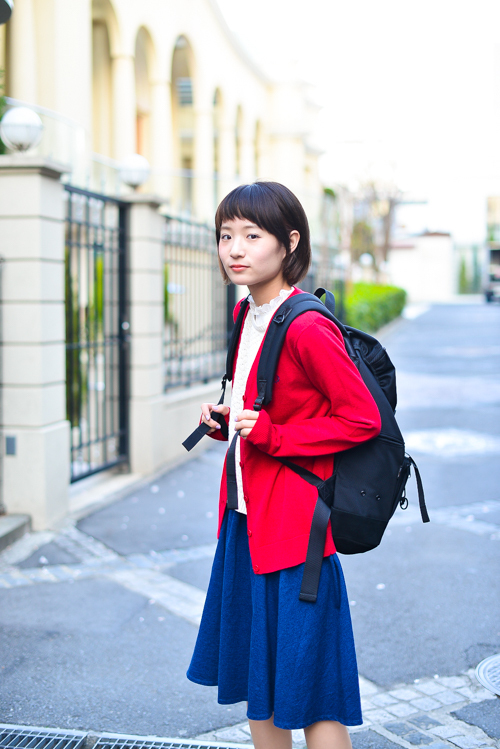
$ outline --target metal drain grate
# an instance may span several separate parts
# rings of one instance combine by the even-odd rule
[[[500,696],[500,654],[496,654],[485,659],[476,668],[476,677],[481,685],[496,695]]]
[[[0,745],[1,749],[20,747],[24,747],[28,749],[84,749],[87,733],[76,731],[62,731],[57,729],[51,730],[51,729],[4,724],[0,724]]]
[[[246,744],[207,742],[194,739],[176,739],[149,737],[131,736],[105,733],[107,734],[101,734],[97,742],[93,745],[93,749],[253,749],[251,745]]]

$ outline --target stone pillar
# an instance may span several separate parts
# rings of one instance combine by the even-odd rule
[[[19,156],[0,156],[0,255],[5,259],[3,277],[3,337],[4,345],[3,370],[4,502],[8,513],[25,513],[31,515],[34,529],[48,528],[67,513],[70,472],[70,430],[66,415],[65,370],[65,281],[64,248],[64,189],[59,180],[65,168],[40,157]]]
[[[9,56],[10,96],[33,104],[37,103],[37,74],[35,21],[33,0],[17,0],[10,22],[11,26],[11,47]]]
[[[219,132],[220,164],[220,172],[219,199],[221,199],[236,186],[237,180],[235,175],[236,169],[236,153],[235,130],[235,125],[234,121],[225,115],[222,120]]]
[[[120,160],[136,152],[136,106],[135,83],[135,72],[134,57],[130,55],[119,55],[112,58],[113,122],[113,155],[115,159]]]
[[[167,437],[164,426],[163,383],[164,261],[163,229],[164,219],[158,212],[159,205],[163,202],[161,198],[140,194],[136,194],[127,198],[132,204],[130,210],[129,261],[130,317],[131,350],[130,361],[130,467],[132,472],[146,474],[158,469],[165,460],[165,441]]]
[[[194,204],[195,214],[198,220],[212,222],[215,209],[213,184],[214,176],[213,109],[208,107],[196,110],[195,121],[195,151],[194,174]]]
[[[172,194],[171,174],[173,166],[173,157],[172,152],[173,146],[171,94],[169,80],[160,80],[152,83],[151,88],[151,122],[152,164],[153,168],[152,181],[155,192],[163,198],[170,199]]]
[[[252,183],[255,179],[255,129],[252,130],[247,120],[246,119],[241,136],[241,183]]]

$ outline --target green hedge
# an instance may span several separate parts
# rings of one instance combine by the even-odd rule
[[[406,291],[398,287],[365,283],[355,283],[347,294],[345,302],[347,324],[358,329],[368,332],[374,332],[401,314],[406,302]]]

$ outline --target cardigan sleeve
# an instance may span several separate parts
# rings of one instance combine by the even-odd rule
[[[267,454],[284,457],[316,456],[330,454],[348,449],[376,436],[380,430],[380,415],[374,400],[363,381],[357,369],[347,354],[340,332],[327,320],[314,315],[310,324],[291,340],[290,344],[293,357],[304,370],[312,386],[323,394],[330,404],[328,415],[302,419],[281,424],[273,424],[266,410],[262,410],[247,440]],[[297,392],[297,400],[302,396]]]

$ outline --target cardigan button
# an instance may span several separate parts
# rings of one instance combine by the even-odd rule
[[[247,503],[248,505],[249,499],[247,495],[244,495],[243,498],[246,504]]]
[[[240,459],[239,464],[239,465],[242,469],[243,466],[243,463]]]
[[[247,532],[247,533],[250,538],[252,536],[252,532],[249,528]]]
[[[259,567],[258,565],[255,565],[253,566],[254,572],[258,573],[260,568]]]

